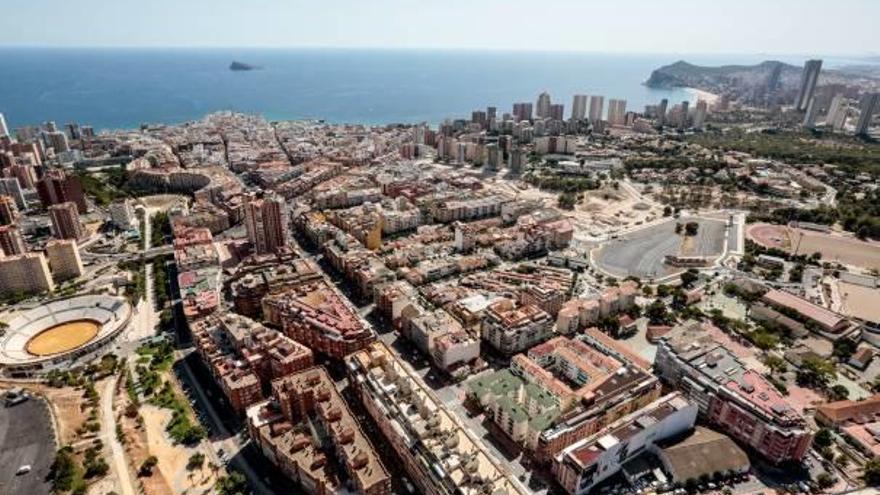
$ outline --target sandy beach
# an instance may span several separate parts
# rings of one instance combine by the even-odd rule
[[[702,90],[694,88],[686,88],[688,92],[692,94],[699,100],[705,100],[709,106],[714,105],[719,97],[719,95]]]

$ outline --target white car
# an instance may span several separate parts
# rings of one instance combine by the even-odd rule
[[[32,468],[31,465],[21,465],[16,472],[16,475],[22,475],[26,474],[30,472]]]

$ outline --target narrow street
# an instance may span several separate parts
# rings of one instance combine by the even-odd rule
[[[269,489],[241,452],[245,446],[245,442],[241,442],[236,432],[230,432],[207,396],[198,379],[193,372],[185,358],[193,350],[175,350],[175,357],[189,387],[193,391],[198,405],[197,409],[205,412],[210,423],[210,428],[212,432],[208,441],[212,447],[209,451],[209,459],[221,467],[224,463],[218,458],[218,453],[221,449],[228,457],[230,466],[246,476],[255,494],[262,495],[274,495],[273,491]]]

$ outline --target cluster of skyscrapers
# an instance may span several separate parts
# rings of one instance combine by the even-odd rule
[[[5,118],[0,113],[0,295],[48,291],[54,289],[54,283],[78,277],[83,274],[83,265],[80,259],[77,243],[88,236],[79,215],[86,213],[88,207],[80,179],[76,174],[50,166],[58,157],[71,152],[69,139],[80,140],[83,135],[82,129],[76,124],[67,125],[67,132],[59,130],[53,122],[48,122],[38,129],[29,127],[16,130],[17,140],[10,133]],[[49,240],[43,250],[27,243],[23,234],[35,228],[34,223],[23,223],[25,216],[22,212],[38,205],[47,213],[54,239]]]
[[[606,126],[619,127],[630,127],[638,131],[652,132],[655,127],[670,126],[684,130],[690,128],[703,129],[710,105],[704,100],[699,100],[695,106],[691,106],[691,102],[686,100],[670,107],[668,100],[664,99],[657,105],[648,105],[642,113],[627,110],[627,101],[623,99],[608,99],[607,106],[605,96],[578,94],[573,95],[571,107],[566,119],[565,104],[553,103],[550,93],[542,92],[537,98],[536,102],[517,102],[513,104],[511,113],[505,113],[499,117],[496,106],[472,112],[471,124],[479,124],[482,129],[503,129],[505,121],[516,125],[523,122],[532,123],[533,136],[541,136],[548,132],[552,135],[563,133],[577,133],[586,129],[588,124],[595,132],[603,132]]]
[[[804,113],[803,127],[810,129],[815,128],[819,117],[825,111],[825,126],[834,130],[843,130],[848,116],[849,110],[847,100],[844,95],[838,92],[832,93],[835,89],[830,86],[831,91],[819,92],[819,79],[822,68],[822,60],[808,60],[804,67],[798,92],[794,105],[796,110]],[[854,129],[856,136],[867,136],[874,116],[880,106],[880,93],[874,92],[867,92],[861,95],[858,107],[858,116]]]
[[[541,119],[564,120],[565,116],[565,104],[553,103],[550,94],[543,91],[538,97],[534,106],[529,102],[523,102],[513,103],[512,120],[519,121]],[[604,96],[590,96],[582,94],[574,94],[571,109],[569,116],[572,120],[578,121],[587,120],[591,122],[598,122],[603,120],[605,100]],[[624,125],[626,121],[626,100],[620,99],[610,99],[606,119],[610,125]]]

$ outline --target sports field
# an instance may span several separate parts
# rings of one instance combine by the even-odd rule
[[[58,325],[45,330],[32,338],[26,345],[26,352],[36,356],[48,356],[72,350],[92,340],[97,334],[100,329],[99,323],[89,320],[78,320]]]
[[[843,300],[842,313],[851,316],[874,322],[880,322],[880,307],[877,303],[880,299],[880,289],[876,289],[843,282],[839,282],[840,293]]]
[[[875,268],[880,269],[880,243],[863,241],[853,237],[833,233],[829,234],[779,225],[761,224],[749,225],[747,232],[749,238],[761,245],[782,249],[791,253],[811,255],[816,252],[821,253],[823,261],[833,261],[865,268]]]

